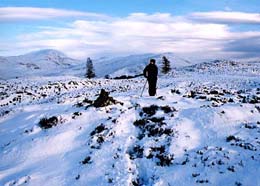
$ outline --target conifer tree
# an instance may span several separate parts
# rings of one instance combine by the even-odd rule
[[[170,62],[164,55],[162,58],[162,68],[161,72],[164,74],[166,74],[171,71]]]
[[[85,77],[88,78],[94,78],[95,76],[95,74],[92,60],[89,58],[87,58],[86,67],[86,72]]]

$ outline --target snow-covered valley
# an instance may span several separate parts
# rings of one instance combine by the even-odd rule
[[[140,97],[145,80],[143,77],[118,80],[98,78],[94,79],[87,79],[73,76],[33,77],[4,80],[0,81],[0,185],[8,186],[29,185],[53,186],[62,185],[116,185],[121,186],[125,185],[187,186],[191,185],[252,186],[260,185],[260,78],[260,62],[244,63],[225,61],[214,62],[191,65],[176,66],[168,75],[160,75],[158,82],[158,91],[156,97],[149,97],[147,91]],[[92,102],[97,99],[102,88],[106,90],[117,103],[102,107],[95,107]]]

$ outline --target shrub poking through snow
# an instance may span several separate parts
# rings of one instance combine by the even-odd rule
[[[149,116],[150,117],[154,115],[159,108],[157,105],[152,105],[149,107],[143,107],[143,112]]]
[[[155,123],[158,123],[160,126],[164,124],[164,122],[162,122],[166,119],[163,117],[154,117],[147,119]]]
[[[181,92],[177,89],[171,89],[171,93],[174,94],[181,94]]]
[[[133,124],[137,127],[143,127],[148,121],[145,119],[139,119],[141,120],[136,120]]]
[[[255,107],[260,114],[260,106],[255,106]]]
[[[110,131],[109,127],[108,129],[103,123],[98,126],[90,133],[91,137],[89,144],[90,148],[95,149],[100,149],[102,144],[106,141],[108,141],[112,138],[114,137],[114,131]]]
[[[91,136],[95,136],[93,135],[98,134],[104,131],[105,129],[106,131],[106,128],[104,124],[101,124],[95,128],[90,134]]]
[[[170,107],[166,105],[166,106],[159,107],[162,108],[160,109],[164,111],[164,113],[168,113],[176,111],[176,109],[172,107]]]
[[[147,107],[143,107],[141,112],[139,114],[142,118],[138,120],[134,121],[133,125],[139,129],[139,132],[137,138],[139,140],[148,140],[146,139],[155,140],[157,143],[160,137],[161,139],[166,138],[166,142],[168,137],[175,135],[173,129],[169,128],[167,128],[167,124],[165,122],[165,117],[158,117],[154,116],[158,110],[162,110],[165,114],[170,113],[176,111],[173,107],[166,106],[162,106],[152,105]],[[174,156],[174,155],[169,152],[168,153],[168,148],[170,144],[171,143],[167,143],[167,146],[163,145],[159,146],[151,147],[150,148],[148,155],[144,153],[145,149],[139,145],[136,145],[128,151],[129,156],[131,160],[134,160],[138,158],[145,158],[154,161],[157,166],[166,167],[164,166],[169,166],[173,164]]]
[[[195,91],[191,91],[187,93],[188,94],[183,97],[194,98],[196,97],[196,92]]]
[[[204,183],[208,183],[209,182],[206,178],[205,180],[203,179],[199,180],[197,180],[196,183],[202,183],[200,184]]]
[[[74,105],[77,107],[82,107],[87,105],[85,104],[93,104],[93,101],[89,100],[90,99],[85,98],[83,101],[76,104]]]
[[[192,177],[196,177],[200,175],[200,173],[192,173]]]
[[[239,138],[232,135],[229,136],[225,139],[227,140],[225,141],[230,142],[232,141],[231,145],[233,146],[237,146],[245,149],[246,150],[257,151],[257,148],[251,143]]]
[[[81,102],[91,104],[93,103],[93,101],[86,98]]]
[[[228,142],[233,141],[231,140],[238,141],[240,140],[236,137],[232,135],[231,135],[227,137],[226,140]]]
[[[49,118],[47,118],[45,117],[40,120],[39,122],[39,126],[44,129],[52,128],[52,127],[57,125],[58,123],[58,117],[54,116],[53,116]]]
[[[166,147],[164,146],[160,146],[158,147],[151,147],[149,154],[149,155],[145,158],[150,159],[154,158],[156,162],[156,165],[159,166],[169,166],[173,163],[174,157],[174,155],[172,154],[167,153],[166,151]]]
[[[72,119],[76,119],[75,118],[82,115],[82,113],[80,112],[74,112],[72,116]]]
[[[142,112],[140,112],[140,116],[143,116],[143,112],[144,113],[149,117],[153,116],[154,115],[155,115],[158,110],[162,110],[163,112],[167,114],[168,113],[169,113],[177,111],[174,107],[169,107],[168,105],[164,106],[150,105],[152,106],[147,107],[143,107],[142,110]]]
[[[137,145],[133,147],[129,152],[130,159],[133,160],[137,158],[142,158],[143,156],[143,154],[144,148],[138,145]]]
[[[173,163],[174,157],[174,155],[170,154],[157,154],[155,157],[159,160],[155,163],[159,166],[163,166],[161,167],[165,166],[169,166]]]
[[[92,157],[88,156],[82,161],[82,164],[88,164],[92,163],[91,158]]]

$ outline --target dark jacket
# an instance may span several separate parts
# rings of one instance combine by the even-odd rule
[[[156,80],[157,78],[158,72],[158,68],[155,64],[151,64],[151,63],[147,65],[143,71],[144,76],[149,80]]]

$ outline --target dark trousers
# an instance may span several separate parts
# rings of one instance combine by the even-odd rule
[[[155,79],[149,79],[148,77],[149,90],[150,91],[148,91],[150,96],[155,96],[156,92],[156,90],[157,78]]]

